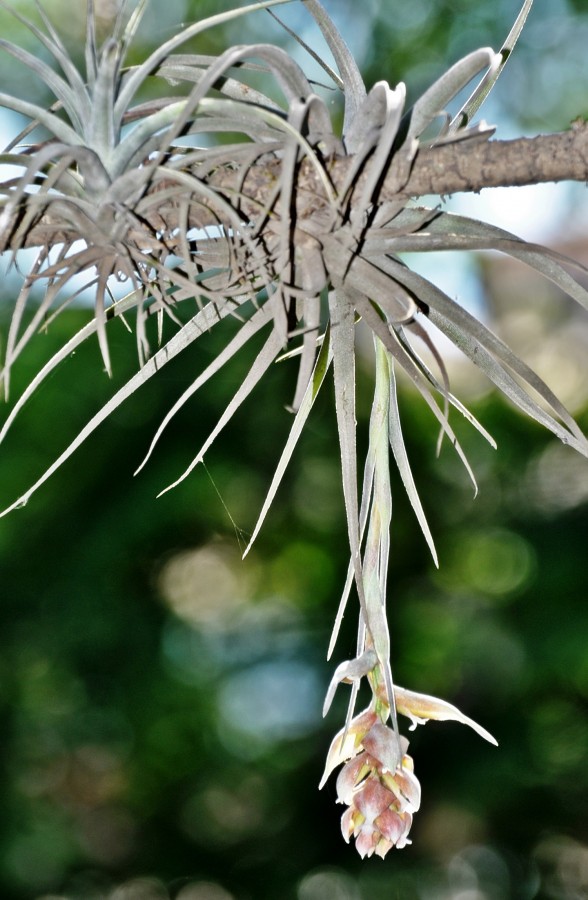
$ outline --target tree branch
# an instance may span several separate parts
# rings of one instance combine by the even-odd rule
[[[484,188],[531,185],[546,182],[573,181],[588,182],[588,123],[578,120],[565,132],[507,141],[464,140],[428,148],[419,149],[413,161],[408,178],[399,192],[393,164],[384,180],[378,198],[379,202],[410,199],[428,195],[448,195],[458,192],[478,192]],[[266,208],[279,177],[281,162],[278,157],[263,157],[248,169],[245,178],[239,167],[222,167],[210,173],[203,179],[237,208],[244,217],[254,221],[262,209]],[[317,214],[327,202],[316,168],[306,160],[301,164],[298,175],[296,196],[299,217],[307,220]],[[49,213],[27,232],[25,246],[34,246],[74,239],[79,236],[64,228],[63,220],[53,223]],[[155,231],[171,233],[179,224],[177,204],[162,204],[150,223]],[[353,157],[334,157],[326,165],[336,190],[340,188],[353,161]],[[219,211],[200,206],[189,222],[189,227],[196,228],[219,223]],[[0,235],[0,248],[16,249],[12,236],[16,218],[16,213]],[[364,172],[357,185],[360,191]],[[164,188],[166,184],[159,184],[157,190]]]
[[[569,131],[507,141],[466,140],[419,150],[413,162],[408,180],[399,192],[394,185],[395,177],[392,169],[384,181],[379,196],[379,201],[406,200],[427,195],[448,195],[459,192],[478,192],[484,188],[524,186],[548,182],[571,181],[588,182],[588,122],[575,122]],[[269,164],[252,167],[243,184],[243,193],[256,203],[263,205],[279,171],[279,160],[272,160]],[[297,190],[318,201],[325,196],[316,171],[309,163],[302,167]],[[353,161],[353,157],[337,157],[330,162],[329,173],[336,188],[341,186]],[[235,190],[239,176],[235,173],[217,172],[211,180],[219,190]],[[357,187],[361,191],[361,179]]]
[[[410,196],[418,196],[430,193],[444,195],[459,192],[479,192],[482,188],[526,185],[567,180],[588,182],[588,123],[576,121],[569,131],[549,135],[505,141],[478,141],[465,146],[459,142],[419,151],[404,193]]]

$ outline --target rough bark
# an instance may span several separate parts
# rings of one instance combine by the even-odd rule
[[[383,182],[379,197],[380,202],[414,198],[431,194],[444,196],[459,192],[478,192],[484,188],[518,186],[570,180],[588,183],[588,122],[576,122],[569,131],[548,135],[505,141],[466,141],[420,149],[414,159],[408,179],[400,192],[393,185],[393,173]],[[273,161],[267,165],[252,167],[245,181],[243,192],[258,204],[267,200],[270,185],[275,185],[279,162]],[[304,165],[298,183],[298,190],[320,202],[323,192],[315,169],[309,165]],[[351,157],[333,158],[328,170],[336,187],[342,183],[352,161]],[[211,179],[219,189],[228,191],[237,184],[237,173],[217,172]]]
[[[588,182],[588,124],[582,121],[574,123],[568,132],[506,141],[475,142],[466,147],[456,143],[424,150],[419,153],[405,189],[407,195],[421,195],[429,193],[444,195],[459,192],[478,192],[485,187],[518,186],[566,180]]]

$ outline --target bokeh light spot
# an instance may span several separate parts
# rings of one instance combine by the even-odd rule
[[[196,626],[222,627],[250,597],[252,591],[251,574],[254,568],[243,563],[234,547],[221,543],[212,542],[200,548],[183,551],[171,557],[162,568],[159,578],[159,588],[165,600],[177,616]]]
[[[469,587],[497,600],[506,600],[516,594],[531,580],[536,568],[536,562],[533,549],[522,536],[506,528],[490,528],[462,534],[458,537],[446,570],[438,577],[445,582],[453,582],[458,587]]]
[[[533,710],[531,716],[531,733],[530,740],[539,773],[544,773],[549,777],[553,777],[555,773],[564,774],[573,773],[578,780],[577,785],[588,783],[588,773],[586,773],[585,761],[588,755],[588,724],[583,710],[572,703],[563,699],[558,699],[544,703]]]
[[[316,672],[309,666],[301,662],[272,662],[261,663],[227,678],[219,694],[219,707],[221,719],[221,736],[231,751],[240,756],[265,750],[267,744],[286,739],[290,741],[304,735],[317,726],[320,721],[320,711],[322,700],[322,687]]]
[[[346,900],[361,900],[362,895],[355,881],[343,871],[339,869],[326,868],[313,871],[306,875],[300,882],[297,893],[297,900]]]
[[[176,900],[234,900],[234,895],[215,883],[201,881],[203,882],[197,882],[184,886],[177,895]]]

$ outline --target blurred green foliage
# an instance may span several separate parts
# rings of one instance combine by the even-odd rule
[[[441,568],[435,571],[397,478],[389,598],[395,675],[401,685],[451,699],[498,737],[497,750],[457,724],[431,724],[411,735],[411,750],[423,788],[423,808],[415,819],[412,848],[363,864],[341,839],[333,780],[320,794],[316,791],[328,745],[344,714],[344,688],[325,723],[319,712],[332,667],[323,658],[347,564],[346,533],[339,480],[335,423],[327,391],[320,399],[259,541],[244,563],[239,558],[289,428],[293,373],[289,363],[279,364],[190,479],[156,501],[155,495],[184,469],[215,423],[248,360],[239,360],[232,376],[222,375],[174,419],[146,470],[132,477],[159,420],[216,348],[212,335],[146,386],[93,436],[25,508],[0,521],[0,690],[1,742],[0,895],[7,900],[104,898],[119,885],[116,900],[177,897],[181,900],[371,900],[425,898],[571,898],[588,892],[588,620],[584,570],[588,516],[588,465],[487,393],[471,406],[499,443],[495,453],[461,423],[456,424],[480,483],[478,498],[448,446],[436,460],[434,422],[408,389],[403,394],[404,428],[410,455],[440,554]],[[339,3],[336,10],[357,40],[371,80],[405,78],[415,93],[451,59],[481,43],[499,43],[515,10],[512,3],[414,1],[409,4]],[[111,335],[115,384],[102,375],[97,346],[86,345],[49,380],[23,413],[0,454],[0,502],[9,503],[67,443],[87,418],[135,368],[134,339],[118,323]],[[565,117],[580,113],[585,84],[574,82],[574,50],[588,23],[562,1],[549,7],[538,0],[533,23],[500,87],[502,103],[531,127],[566,127]],[[14,397],[56,347],[87,318],[87,310],[73,310],[34,342],[15,373]],[[555,58],[561,70],[556,93],[530,91],[531,79]],[[355,621],[350,611],[337,650],[337,661],[353,654]],[[183,19],[213,11],[219,4],[200,2],[169,7]],[[0,323],[3,332],[13,297],[5,280]],[[259,39],[259,34],[219,35],[216,53],[226,41]],[[550,23],[556,13],[560,24],[557,54]],[[360,403],[360,430],[366,428],[368,410]],[[561,60],[571,36],[569,68]]]

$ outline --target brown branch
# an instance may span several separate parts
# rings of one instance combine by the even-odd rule
[[[423,150],[418,154],[405,190],[407,195],[418,196],[430,193],[444,195],[459,192],[478,192],[484,188],[507,186],[519,186],[567,180],[588,182],[588,123],[578,121],[566,132],[508,141],[485,141],[473,142],[468,146],[456,143]]]
[[[394,171],[390,172],[382,187],[379,198],[381,202],[414,198],[427,195],[448,195],[459,192],[478,192],[484,188],[524,186],[548,182],[571,181],[588,182],[588,122],[576,122],[569,131],[507,141],[461,141],[419,150],[413,162],[409,177],[401,191],[396,190]],[[267,165],[253,167],[245,180],[244,194],[252,200],[263,205],[267,198],[269,187],[274,185],[279,173],[279,160],[273,160]],[[302,168],[297,189],[316,201],[324,195],[315,169],[308,164]],[[352,161],[352,157],[338,157],[331,162],[329,173],[337,189],[342,184]],[[237,185],[237,175],[224,172],[215,174],[212,180],[219,190],[229,190]]]
[[[567,132],[508,141],[465,140],[429,148],[419,149],[413,161],[408,178],[399,192],[393,165],[382,185],[378,201],[403,200],[428,195],[448,195],[458,192],[478,192],[484,188],[531,185],[546,182],[573,181],[588,182],[588,123],[577,120]],[[245,180],[239,168],[220,168],[210,174],[205,181],[237,207],[243,216],[254,220],[261,209],[265,208],[279,178],[281,164],[279,158],[262,158],[249,168]],[[326,203],[326,198],[316,170],[307,160],[300,168],[297,186],[298,213],[305,219],[312,218]],[[48,214],[27,235],[26,246],[55,243],[76,237],[63,230],[63,219],[52,234],[52,218]],[[171,232],[178,224],[176,206],[162,206],[154,217],[153,229]],[[334,157],[327,167],[336,190],[340,187],[352,162],[352,157]],[[190,228],[219,223],[219,214],[200,206],[197,219],[189,222]],[[3,234],[12,231],[12,222]],[[0,247],[4,244],[0,234]]]

